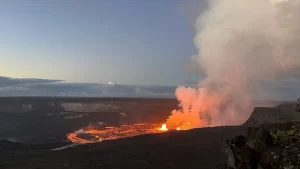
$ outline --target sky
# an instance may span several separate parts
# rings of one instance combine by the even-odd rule
[[[199,15],[208,9],[208,0],[0,0],[0,96],[93,96],[97,97],[104,96],[175,97],[175,90],[177,86],[183,85],[192,86],[198,83],[204,77],[200,69],[195,72],[194,65],[198,63],[191,62],[191,58],[200,51],[195,49],[194,39],[196,34],[195,21]],[[274,98],[282,100],[295,100],[299,95],[299,80],[295,81],[288,81],[279,85],[269,98]],[[116,82],[118,85],[106,85],[110,82]]]
[[[181,11],[181,6],[186,3],[181,0],[93,0],[86,1],[74,0],[25,0],[0,0],[0,76],[16,78],[32,78],[62,80],[74,83],[106,83],[113,81],[121,84],[175,86],[200,79],[186,73],[185,64],[196,52],[193,42],[193,32],[192,25],[185,13]]]

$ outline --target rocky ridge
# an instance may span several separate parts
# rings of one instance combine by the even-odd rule
[[[228,157],[228,163],[225,168],[232,169],[249,169],[247,168],[256,169],[258,168],[263,169],[300,169],[300,122],[286,122],[288,123],[270,124],[263,124],[256,127],[249,127],[246,137],[242,135],[238,136],[231,140],[228,140],[222,144],[224,144],[224,151]]]

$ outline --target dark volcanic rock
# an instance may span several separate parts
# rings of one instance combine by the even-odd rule
[[[247,135],[246,142],[245,146],[241,147],[235,146],[238,141],[239,143],[241,139],[244,140],[242,137],[237,137],[231,142],[227,141],[225,145],[230,153],[227,152],[228,158],[232,160],[228,162],[228,168],[249,169],[247,168],[255,169],[259,167],[263,169],[300,169],[300,122],[287,122],[289,123],[275,124],[265,124],[255,127],[249,128]]]
[[[268,109],[260,108],[255,109],[254,114],[245,125],[238,127],[223,127],[196,129],[188,131],[172,132],[151,135],[147,135],[92,144],[81,145],[57,151],[50,150],[68,144],[62,143],[40,144],[42,143],[57,142],[66,139],[65,135],[92,124],[105,121],[111,125],[129,124],[143,122],[157,123],[164,122],[177,105],[176,99],[112,99],[90,98],[86,99],[74,98],[1,98],[0,103],[0,136],[4,138],[19,136],[18,140],[27,141],[27,144],[15,143],[4,141],[0,143],[0,169],[111,169],[115,168],[124,169],[197,169],[223,168],[226,158],[220,150],[222,141],[238,135],[229,147],[229,151],[236,150],[231,154],[235,154],[236,158],[242,161],[241,166],[258,165],[259,160],[263,168],[267,168],[269,163],[273,162],[275,157],[275,164],[281,161],[289,161],[289,159],[276,155],[285,152],[286,156],[299,151],[290,143],[297,142],[298,138],[296,134],[285,139],[283,131],[289,131],[289,125],[281,125],[280,131],[270,131],[267,125],[250,129],[248,133],[253,138],[254,146],[248,143],[250,137],[244,138],[241,134],[245,135],[248,126],[269,122],[293,120],[297,119],[296,114],[290,112],[291,104]],[[281,142],[289,143],[286,151],[282,151],[282,147],[276,145]],[[69,103],[67,107],[74,111],[66,111],[60,103]],[[83,105],[84,109],[77,109],[76,105]],[[272,137],[279,136],[270,141],[270,133]]]
[[[247,128],[235,127],[218,127],[214,128],[207,128],[176,132],[172,132],[150,135],[145,135],[129,138],[110,141],[106,141],[99,143],[82,145],[58,151],[40,150],[35,148],[29,149],[20,153],[16,150],[4,153],[0,153],[0,169],[33,169],[37,168],[44,169],[110,169],[114,168],[125,169],[164,169],[168,168],[177,169],[194,169],[199,168],[204,169],[219,168],[225,163],[226,158],[221,151],[221,146],[222,140],[227,139],[239,133],[243,135]]]
[[[295,108],[296,111],[300,112],[300,98],[296,100],[298,101],[296,102],[298,102]]]
[[[255,107],[250,117],[249,118],[243,125],[248,126],[256,126],[261,124],[270,123],[283,123],[293,121],[299,121],[300,119],[300,113],[295,110],[296,104],[294,103],[283,103],[285,104],[281,104],[275,107]]]
[[[66,140],[66,134],[73,132],[91,125],[96,125],[103,122],[108,126],[117,126],[125,124],[144,123],[154,123],[152,124],[163,123],[167,119],[173,109],[177,107],[177,99],[131,98],[57,98],[45,97],[41,98],[37,97],[21,97],[19,98],[0,98],[0,138],[14,138],[23,142],[30,143],[45,143],[58,142]]]

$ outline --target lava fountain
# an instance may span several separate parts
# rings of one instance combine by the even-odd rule
[[[163,124],[161,128],[160,128],[157,130],[164,131],[168,131],[168,129],[166,125],[167,124]]]

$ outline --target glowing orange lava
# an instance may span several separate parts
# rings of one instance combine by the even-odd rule
[[[117,127],[105,127],[100,129],[90,128],[82,129],[76,132],[67,134],[67,137],[71,142],[79,144],[83,144],[99,142],[106,140],[113,140],[123,138],[136,136],[146,134],[151,134],[164,132],[168,131],[166,124],[163,124],[161,128],[157,128],[158,124],[151,124],[143,123],[141,124],[128,125],[124,125]]]
[[[161,128],[160,128],[157,130],[164,131],[168,131],[168,127],[167,129],[166,124],[163,124]]]
[[[150,124],[146,123],[129,125],[122,125],[118,127],[102,127],[104,126],[96,127],[88,127],[72,133],[67,134],[67,137],[71,142],[79,144],[83,144],[99,142],[106,140],[112,140],[129,137],[132,137],[145,134],[152,134],[165,132],[172,131],[177,131],[188,130],[194,128],[205,127],[205,125],[200,126],[193,122],[200,122],[198,121],[193,121],[193,118],[187,118],[190,120],[185,122],[186,118],[177,118],[181,116],[175,116],[176,118],[172,118],[172,120],[169,120],[158,128],[159,125],[155,124]],[[206,127],[215,127],[210,125],[206,125]]]
[[[89,127],[85,129],[82,129],[76,132],[67,134],[67,137],[71,142],[79,144],[83,144],[99,142],[106,140],[113,140],[123,138],[136,136],[146,134],[151,134],[165,132],[169,131],[166,123],[164,124],[159,128],[156,127],[159,125],[153,124],[141,123],[143,124],[124,125],[117,127],[103,127],[99,129],[97,129]],[[172,126],[169,130],[173,131],[175,131],[188,130],[192,128],[188,126],[192,123],[188,122],[187,123],[181,124],[182,125],[174,128]]]

